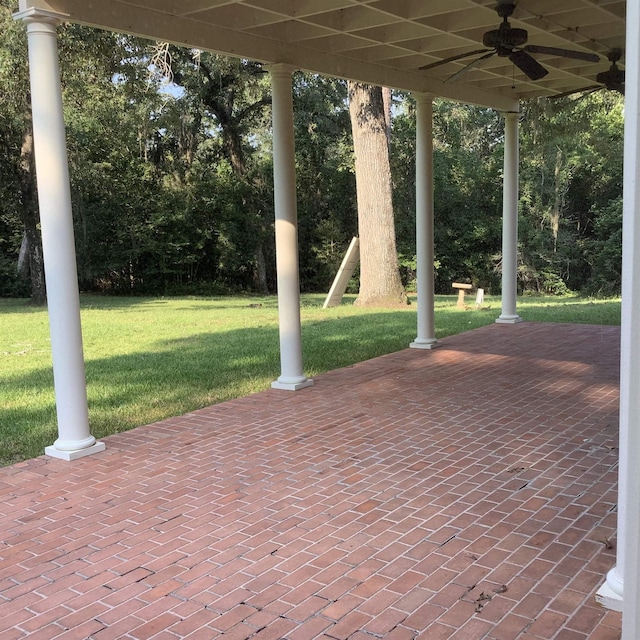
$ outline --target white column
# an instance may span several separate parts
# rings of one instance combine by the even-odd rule
[[[616,559],[616,566],[607,573],[606,581],[597,593],[597,600],[606,607],[623,612],[622,640],[637,640],[640,627],[640,472],[640,360],[640,230],[640,186],[638,182],[640,167],[640,47],[637,35],[640,29],[640,2],[627,2],[626,27],[627,31],[625,94],[624,169],[623,200],[623,244],[619,438],[618,505]]]
[[[439,346],[435,336],[435,326],[434,307],[435,303],[434,280],[434,205],[433,178],[433,109],[432,96],[427,94],[419,94],[415,96],[416,102],[416,242],[417,264],[417,338],[410,344],[410,348],[429,349]]]
[[[518,153],[518,113],[510,112],[505,114],[504,172],[503,179],[503,227],[502,250],[502,312],[496,322],[501,323],[514,324],[522,321],[516,310],[517,286],[517,234],[518,212],[518,166],[519,162]]]
[[[272,87],[272,113],[275,215],[276,259],[278,296],[281,374],[277,381],[272,383],[273,388],[295,390],[312,385],[314,380],[307,379],[303,372],[301,334],[297,224],[297,216],[292,88],[292,68],[285,65],[275,65],[270,68]]]
[[[80,316],[79,298],[70,192],[56,35],[56,26],[61,16],[36,9],[29,9],[15,15],[15,19],[22,19],[27,26],[36,172],[51,341],[58,427],[58,437],[52,446],[46,447],[45,452],[54,457],[71,460],[104,450],[105,444],[96,441],[89,431],[88,412]]]

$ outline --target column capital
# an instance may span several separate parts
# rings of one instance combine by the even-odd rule
[[[19,20],[28,25],[34,23],[43,23],[52,25],[55,27],[69,18],[69,15],[38,7],[32,6],[24,7],[24,3],[21,2],[19,11],[13,14],[13,19],[17,21]]]
[[[269,72],[272,76],[276,75],[283,76],[291,76],[294,72],[298,70],[297,66],[286,63],[272,63],[272,64],[263,65]]]
[[[413,96],[417,104],[418,103],[432,102],[436,98],[436,94],[429,92],[417,92],[413,94]]]

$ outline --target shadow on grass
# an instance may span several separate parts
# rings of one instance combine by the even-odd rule
[[[86,364],[91,430],[98,438],[268,388],[280,373],[278,329],[275,324],[260,326],[202,333],[184,338],[157,341],[152,349],[142,352],[88,359]],[[416,336],[416,304],[402,311],[381,311],[352,316],[351,298],[341,307],[303,320],[303,357],[305,372],[309,377],[406,348]],[[51,370],[43,366],[29,374],[4,377],[7,386],[25,390],[24,399],[13,408],[0,407],[0,466],[38,455],[56,438],[56,423]],[[522,299],[521,314],[525,320],[619,324],[619,302],[594,302],[578,299],[568,299],[551,305],[548,299]],[[494,323],[500,312],[499,302],[493,298],[481,309],[456,310],[451,296],[437,296],[436,301],[436,336],[440,338]],[[107,298],[83,297],[83,307],[107,311],[160,307],[167,302],[163,299]],[[260,305],[272,315],[277,307],[276,297],[256,298],[215,299],[215,311]],[[177,310],[201,310],[211,314],[212,306],[202,305],[203,298],[183,298]],[[324,295],[302,296],[302,307],[321,308]],[[30,307],[21,307],[13,301],[0,308],[28,313],[37,311]]]
[[[174,340],[161,340],[149,351],[86,360],[86,373],[91,431],[98,438],[265,389],[278,377],[280,369],[278,327],[266,326],[204,333]],[[412,314],[371,313],[366,316],[356,316],[307,323],[303,329],[303,350],[306,374],[310,376],[406,347],[413,336],[415,319]],[[5,381],[8,386],[30,390],[19,407],[3,411],[0,420],[1,447],[0,466],[39,455],[57,436],[52,374],[48,368],[39,368],[26,375],[6,376]],[[37,397],[41,399],[37,404],[31,400]]]

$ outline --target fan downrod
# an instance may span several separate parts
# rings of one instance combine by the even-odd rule
[[[515,3],[511,2],[498,2],[495,10],[500,17],[506,22],[508,18],[512,15],[516,7]]]
[[[527,43],[528,33],[526,30],[512,27],[507,19],[513,14],[516,5],[513,3],[498,3],[496,7],[496,11],[503,20],[498,29],[490,30],[483,35],[483,43],[485,47],[495,49],[498,56],[502,57],[506,57],[510,56],[514,48],[519,47]]]

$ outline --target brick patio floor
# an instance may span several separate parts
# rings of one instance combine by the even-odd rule
[[[43,457],[0,469],[0,638],[128,639],[281,639],[519,639],[602,640],[620,638],[620,615],[598,607],[593,594],[615,561],[619,327],[524,323],[489,326],[442,340],[442,347],[432,351],[406,350],[317,377],[315,386],[295,393],[272,390],[106,438],[107,452],[71,463]]]

